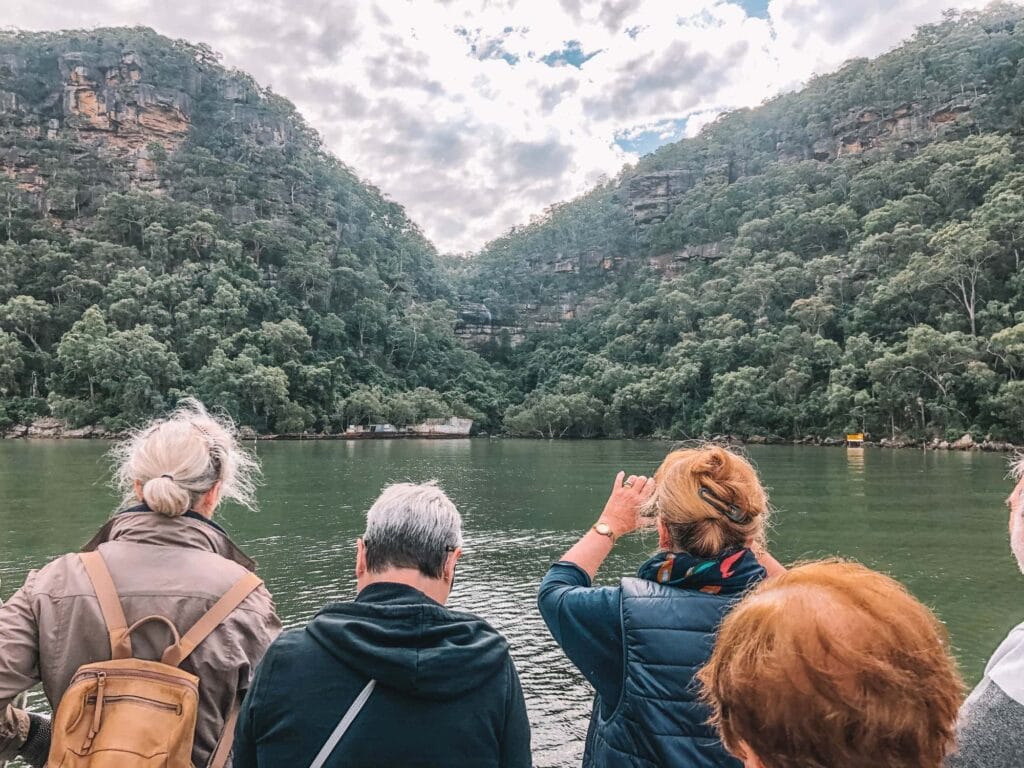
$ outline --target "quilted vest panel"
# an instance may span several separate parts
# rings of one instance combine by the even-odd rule
[[[601,701],[596,701],[588,734],[584,762],[585,768],[635,768],[742,768],[741,762],[727,755],[715,730],[706,723],[711,711],[700,701],[695,674],[710,658],[718,625],[738,599],[666,586],[635,578],[626,578],[621,583],[621,611],[625,653],[623,694],[619,704],[606,720],[601,714]]]

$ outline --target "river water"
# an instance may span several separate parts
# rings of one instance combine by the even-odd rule
[[[597,518],[616,470],[651,474],[669,447],[666,443],[633,441],[554,442],[476,439],[472,440],[262,443],[257,446],[266,473],[258,513],[225,507],[218,518],[244,550],[255,557],[287,626],[305,623],[326,601],[353,596],[354,538],[361,533],[365,510],[387,482],[437,479],[462,511],[467,543],[450,605],[483,615],[508,637],[521,675],[532,722],[536,766],[578,765],[590,710],[591,690],[552,642],[535,609],[536,586],[549,565]],[[1024,584],[1009,555],[1003,501],[1010,489],[1004,455],[770,446],[749,448],[777,510],[771,550],[783,561],[836,555],[853,558],[898,577],[947,623],[965,677],[972,685],[980,676],[987,657],[1011,627],[1024,618],[1020,597]],[[0,442],[0,526],[6,543],[0,555],[1,596],[8,597],[30,569],[85,543],[114,507],[102,442]],[[605,584],[631,572],[657,546],[653,534],[621,541],[598,577]]]

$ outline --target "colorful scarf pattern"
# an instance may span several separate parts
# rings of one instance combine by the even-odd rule
[[[749,548],[727,551],[715,558],[707,559],[695,557],[683,552],[659,552],[642,565],[637,573],[639,577],[656,583],[680,588],[697,590],[705,593],[731,595],[744,592],[765,578],[766,572]]]

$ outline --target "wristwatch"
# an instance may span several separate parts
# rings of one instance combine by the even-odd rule
[[[592,526],[592,530],[599,534],[599,535],[606,536],[614,543],[616,539],[615,533],[609,524],[602,522],[598,522]]]

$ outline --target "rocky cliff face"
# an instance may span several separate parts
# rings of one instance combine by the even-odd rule
[[[679,273],[686,264],[693,261],[701,261],[710,262],[722,258],[728,251],[731,241],[689,245],[679,250],[648,257],[647,264],[668,278]]]
[[[813,159],[828,161],[898,142],[906,153],[913,152],[920,146],[955,133],[961,133],[970,129],[974,122],[970,112],[981,97],[955,99],[929,111],[917,103],[904,104],[890,110],[864,109],[851,112],[832,126],[831,135],[818,140],[803,157],[795,158],[779,153],[782,159]]]
[[[54,56],[51,82],[41,82],[35,100],[2,88],[28,73],[30,62],[13,53],[0,56],[0,122],[4,129],[4,144],[0,158],[0,170],[31,196],[37,206],[59,218],[66,212],[59,195],[50,194],[51,181],[63,169],[38,163],[42,147],[65,143],[70,162],[87,152],[105,161],[107,174],[115,186],[156,188],[160,185],[155,158],[178,148],[187,136],[192,117],[192,99],[198,88],[198,76],[176,86],[160,85],[145,81],[146,63],[140,54],[130,51],[100,55],[69,51]]]
[[[84,210],[99,202],[105,190],[147,189],[159,194],[164,186],[158,163],[186,143],[198,111],[218,112],[262,144],[285,144],[291,131],[287,122],[267,115],[259,106],[264,96],[249,78],[206,66],[202,56],[185,50],[173,67],[150,62],[127,40],[119,36],[104,37],[102,31],[89,40],[91,50],[73,50],[74,38],[63,41],[66,48],[42,53],[13,36],[0,36],[0,173],[14,181],[40,211],[46,212],[54,223],[77,226]],[[86,175],[92,192],[83,192],[81,183],[72,197],[58,183],[71,172]]]
[[[953,134],[963,134],[973,126],[972,109],[983,97],[953,99],[935,108],[927,108],[917,103],[904,104],[889,110],[867,108],[851,111],[833,124],[827,134],[809,144],[804,141],[797,142],[788,137],[780,137],[775,146],[778,159],[784,162],[795,162],[813,159],[824,162],[830,162],[845,156],[856,155],[873,149],[896,144],[905,153],[912,153],[923,145]],[[727,169],[714,167],[697,169],[676,169],[635,176],[628,183],[628,203],[636,226],[643,228],[659,223],[667,217],[686,193],[704,179],[720,175],[732,181]]]
[[[702,171],[688,169],[679,169],[637,176],[631,179],[628,186],[628,197],[634,220],[638,226],[650,225],[664,220],[686,192],[695,186],[705,177]]]

